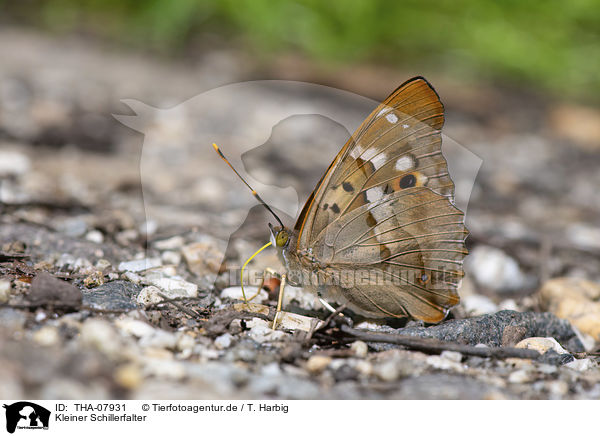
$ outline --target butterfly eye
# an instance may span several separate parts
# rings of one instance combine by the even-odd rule
[[[282,230],[283,231],[278,232],[276,236],[276,245],[279,247],[283,247],[287,244],[289,237],[288,233],[287,232]]]

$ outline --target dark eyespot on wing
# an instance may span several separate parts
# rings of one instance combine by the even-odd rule
[[[340,210],[339,206],[335,203],[330,207],[333,212],[337,214],[341,211]]]
[[[342,185],[343,189],[347,192],[353,192],[354,190],[354,189],[351,183],[347,182],[343,182]]]
[[[322,206],[322,209],[325,210],[328,208],[328,203],[324,203]]]
[[[404,189],[415,186],[416,182],[416,177],[412,174],[408,174],[401,178],[400,181],[399,185],[401,189]]]

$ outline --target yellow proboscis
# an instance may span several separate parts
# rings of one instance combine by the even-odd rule
[[[272,244],[270,241],[259,249],[249,258],[247,260],[242,267],[241,270],[240,276],[241,280],[241,288],[244,301],[246,304],[253,299],[260,293],[261,289],[259,288],[255,294],[249,299],[246,298],[246,295],[244,289],[244,281],[243,277],[244,273],[244,270],[250,261],[257,255],[266,248],[272,245]]]

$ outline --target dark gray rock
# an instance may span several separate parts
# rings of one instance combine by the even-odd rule
[[[86,289],[82,290],[83,296],[83,304],[97,309],[110,310],[132,310],[137,308],[136,298],[142,289],[141,287],[128,281],[116,280],[93,289]]]
[[[558,318],[552,313],[522,312],[504,310],[496,313],[472,318],[456,320],[449,320],[440,324],[428,327],[408,327],[396,329],[397,334],[434,338],[444,341],[455,342],[468,345],[484,344],[489,346],[500,347],[503,343],[505,331],[512,332],[519,326],[524,338],[531,337],[553,337],[565,348],[572,352],[584,352],[584,347],[569,322]],[[387,344],[368,344],[374,348],[380,350],[394,347]]]

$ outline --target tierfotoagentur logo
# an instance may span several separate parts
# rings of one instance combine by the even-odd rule
[[[14,433],[16,429],[23,430],[27,430],[42,429],[47,430],[49,427],[49,421],[51,412],[45,408],[35,403],[25,401],[21,401],[8,405],[2,405],[5,409],[6,423],[6,429],[8,433]]]

